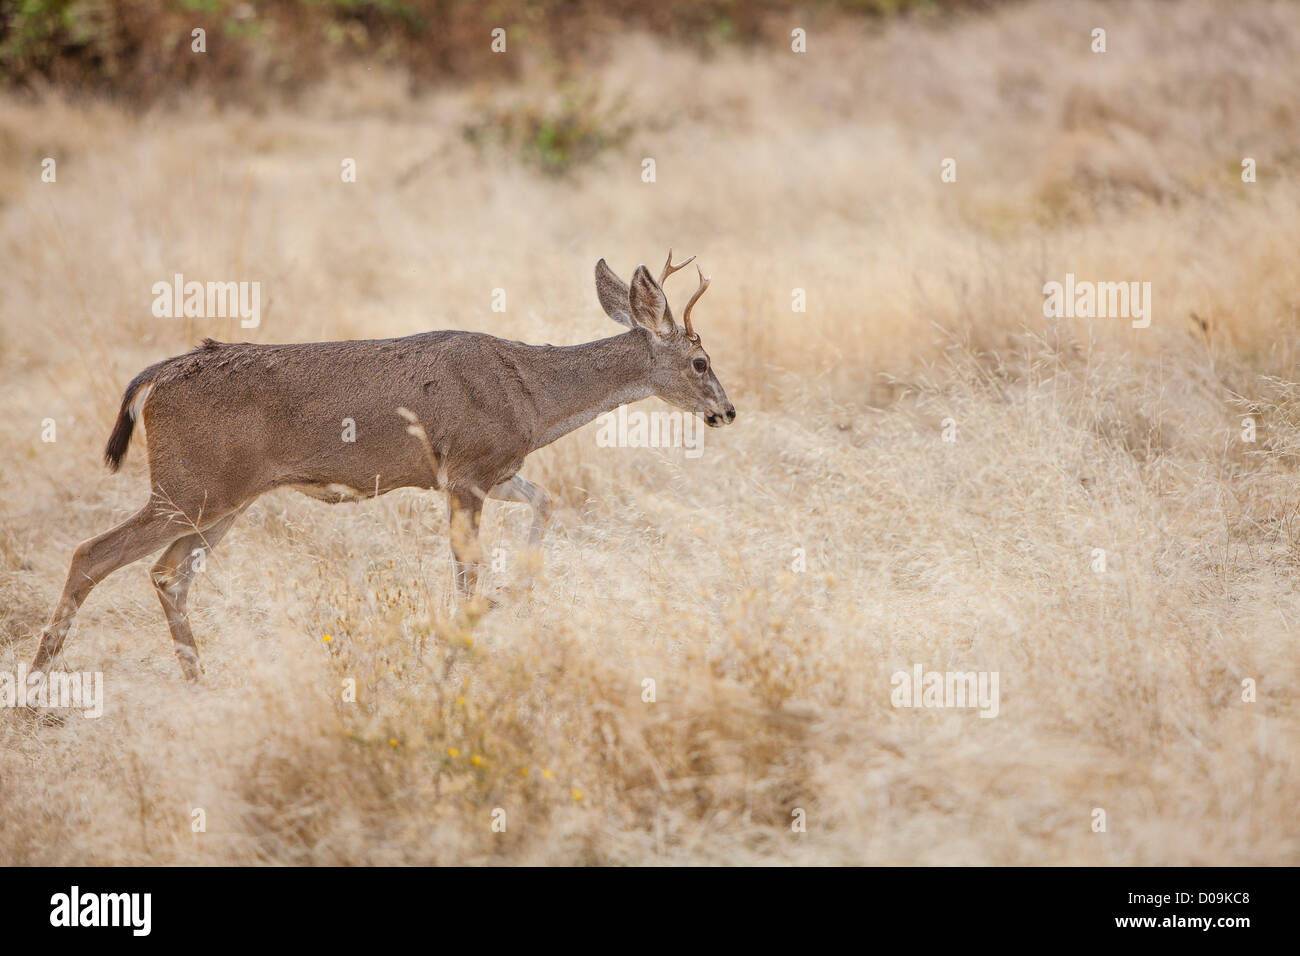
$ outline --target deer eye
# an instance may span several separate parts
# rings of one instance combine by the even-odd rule
[[[702,358],[696,358],[693,362],[693,366],[695,371],[700,374],[704,374],[707,370],[708,365],[706,360]]]

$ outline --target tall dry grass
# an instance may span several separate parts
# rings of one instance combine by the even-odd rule
[[[559,501],[533,597],[470,622],[449,618],[445,510],[440,496],[406,492],[334,509],[285,492],[263,498],[233,529],[194,588],[191,613],[208,674],[201,688],[183,684],[143,563],[105,580],[76,619],[66,666],[106,673],[107,715],[50,726],[0,719],[0,860],[10,863],[1297,863],[1297,820],[1300,386],[1296,386],[1300,11],[1288,4],[1029,4],[948,23],[814,33],[803,58],[779,49],[696,56],[639,36],[611,37],[611,56],[586,74],[593,103],[631,126],[625,140],[557,177],[528,161],[526,143],[477,150],[460,132],[492,115],[547,115],[568,94],[545,81],[412,97],[400,76],[340,76],[301,109],[252,113],[205,104],[133,116],[84,102],[0,100],[0,303],[4,504],[0,519],[0,671],[29,660],[75,544],[136,510],[147,492],[139,446],[116,478],[97,465],[124,383],[142,366],[208,336],[276,341],[385,336],[452,326],[563,344],[615,333],[594,302],[590,266],[603,255],[622,273],[667,251],[698,254],[714,281],[698,323],[740,417],[691,460],[678,451],[598,448],[590,426],[536,455],[524,470]],[[260,280],[270,301],[261,326],[152,318],[150,286],[180,270],[190,277]],[[890,674],[916,665],[1001,674],[1000,715],[892,708]],[[1065,276],[1152,282],[1154,322],[1042,318],[1042,284]],[[486,544],[516,554],[527,519],[514,505],[489,507]],[[57,185],[36,180],[44,155],[59,157]],[[1090,54],[1087,34],[1105,25],[1111,52]],[[359,182],[338,182],[344,156],[358,159]],[[939,182],[941,158],[957,159],[958,183]],[[1258,160],[1259,182],[1241,183],[1242,156]],[[658,182],[639,181],[642,157],[657,159]],[[792,288],[807,289],[808,313],[791,313]],[[508,312],[489,311],[496,287],[507,289]],[[1091,831],[1093,808],[1107,810],[1107,833]],[[40,441],[42,419],[56,420],[58,441]],[[1257,421],[1258,441],[1241,440],[1244,417]]]

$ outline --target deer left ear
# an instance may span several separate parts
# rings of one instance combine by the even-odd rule
[[[606,260],[602,257],[595,266],[595,281],[598,298],[607,315],[617,323],[628,328],[635,328],[636,324],[631,316],[629,301],[629,288],[607,265]]]
[[[657,282],[652,278],[645,265],[639,265],[634,273],[629,291],[629,303],[632,318],[636,324],[661,337],[666,337],[674,331],[674,323],[666,298]]]

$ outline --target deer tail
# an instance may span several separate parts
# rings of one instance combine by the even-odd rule
[[[105,463],[111,472],[116,472],[127,450],[133,432],[135,421],[139,416],[153,386],[153,382],[149,378],[149,373],[155,369],[149,369],[137,376],[128,386],[123,397],[118,417],[105,449]]]

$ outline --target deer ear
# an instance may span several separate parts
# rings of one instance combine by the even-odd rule
[[[671,334],[674,329],[674,322],[665,296],[644,265],[639,265],[634,273],[629,293],[629,302],[632,318],[635,323],[661,337]]]
[[[629,328],[635,328],[636,324],[633,320],[630,310],[628,285],[617,277],[602,258],[597,263],[595,269],[596,292],[601,305],[609,317],[619,324]]]

